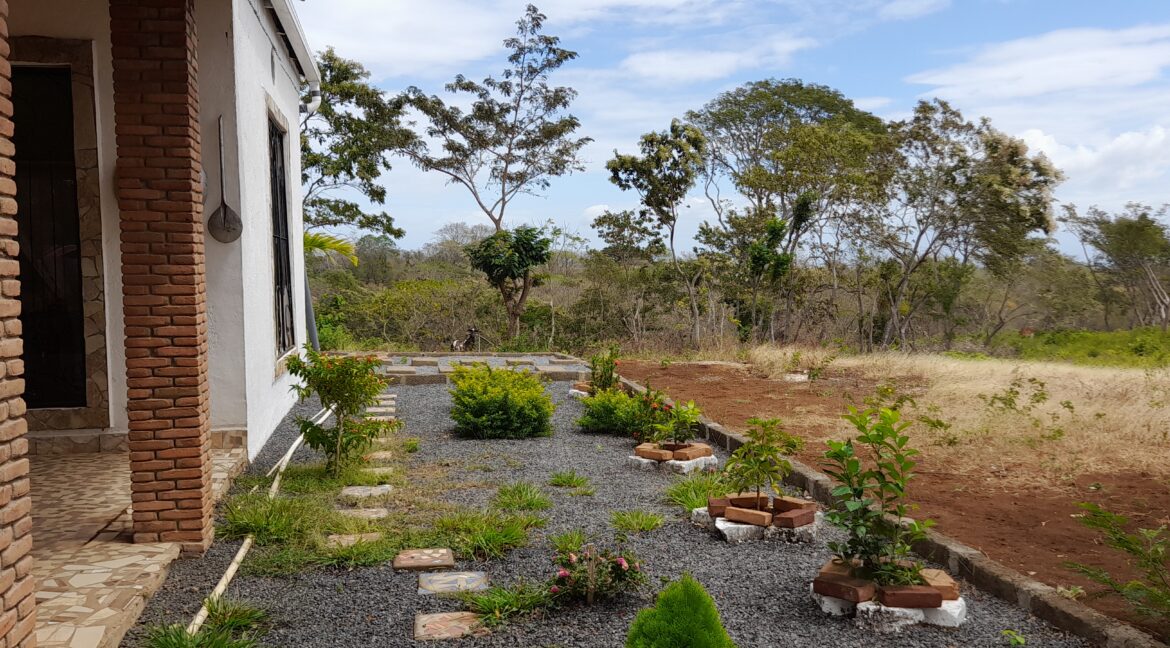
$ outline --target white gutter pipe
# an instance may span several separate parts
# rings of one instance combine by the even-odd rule
[[[310,101],[301,105],[301,112],[307,115],[313,115],[318,109],[321,102],[321,79],[319,71],[316,66],[314,56],[309,46],[305,33],[289,0],[268,0],[267,4],[276,15],[293,50],[295,56],[303,72],[305,81],[309,87]]]

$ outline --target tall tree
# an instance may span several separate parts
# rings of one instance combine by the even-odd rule
[[[471,96],[470,108],[466,111],[412,86],[402,95],[403,101],[420,113],[425,120],[424,134],[439,145],[433,152],[427,141],[417,140],[400,151],[420,168],[445,175],[450,182],[465,187],[498,232],[503,231],[507,207],[514,198],[523,194],[538,194],[548,187],[551,179],[584,168],[577,154],[592,139],[574,137],[580,121],[566,111],[577,93],[572,88],[549,86],[549,74],[577,57],[577,53],[560,47],[560,38],[541,33],[546,16],[529,4],[524,15],[517,23],[517,36],[504,40],[510,66],[497,78],[489,77],[479,84],[459,74],[445,89],[451,94]]]
[[[387,189],[379,183],[380,175],[391,168],[390,152],[410,145],[415,139],[413,132],[401,125],[402,106],[387,97],[369,82],[369,72],[358,62],[342,58],[330,47],[318,56],[317,64],[322,77],[320,106],[315,114],[304,116],[301,125],[301,148],[304,221],[308,228],[351,225],[396,238],[404,234],[385,211],[369,211],[354,198],[355,194],[374,206],[385,204]]]
[[[706,144],[703,134],[693,126],[674,119],[668,131],[647,133],[640,140],[641,155],[617,154],[607,164],[612,182],[623,190],[634,190],[640,195],[645,211],[655,219],[660,229],[665,229],[672,266],[687,290],[691,313],[691,341],[697,347],[700,342],[700,316],[696,286],[702,274],[687,272],[680,261],[676,249],[676,235],[679,211],[702,168]]]
[[[520,320],[537,278],[534,269],[548,262],[551,257],[552,240],[546,236],[542,230],[529,226],[522,226],[514,229],[499,231],[478,243],[469,246],[465,249],[473,267],[483,272],[490,284],[498,290],[504,303],[508,318],[507,332],[512,340],[519,335]]]

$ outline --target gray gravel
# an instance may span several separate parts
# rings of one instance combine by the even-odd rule
[[[505,559],[488,563],[462,562],[456,568],[487,571],[494,582],[543,581],[552,573],[547,535],[582,527],[597,538],[613,538],[608,522],[612,510],[646,509],[664,514],[668,522],[657,531],[632,536],[628,546],[643,559],[651,583],[642,593],[595,606],[560,609],[539,618],[523,618],[484,637],[459,641],[460,646],[565,647],[611,647],[624,645],[625,633],[638,610],[651,604],[662,583],[689,570],[714,597],[730,634],[741,648],[781,646],[890,647],[1006,646],[1001,631],[1011,628],[1027,636],[1029,646],[1086,647],[1084,641],[1061,633],[1016,607],[964,585],[970,620],[957,631],[921,625],[890,636],[877,636],[855,629],[849,621],[825,617],[808,596],[808,582],[830,555],[825,546],[770,543],[730,546],[689,525],[677,508],[662,502],[662,491],[672,478],[665,474],[632,470],[623,464],[633,444],[624,438],[581,434],[574,424],[582,405],[567,397],[568,383],[553,383],[549,388],[557,405],[554,437],[516,441],[475,441],[453,438],[446,385],[400,387],[398,409],[408,434],[422,439],[415,461],[450,460],[454,480],[505,483],[522,480],[544,485],[551,473],[572,468],[591,479],[595,497],[569,497],[566,490],[542,486],[554,499],[547,528],[534,531],[531,546],[513,552]],[[265,645],[302,647],[416,646],[412,634],[415,613],[459,610],[457,601],[416,594],[417,576],[379,567],[351,570],[319,570],[284,579],[237,576],[229,593],[267,608],[274,621]],[[161,592],[149,603],[142,624],[187,620],[222,572],[238,544],[219,541],[203,559],[177,562]],[[276,461],[296,435],[287,421],[273,438],[253,469],[266,470],[262,463]],[[450,501],[473,506],[485,505],[495,490],[486,488],[448,493]],[[122,644],[135,647],[143,632],[140,624]],[[301,451],[295,460],[311,460],[311,452]]]

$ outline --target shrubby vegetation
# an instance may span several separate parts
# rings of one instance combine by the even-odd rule
[[[470,368],[458,367],[451,379],[454,386],[451,392],[453,399],[451,415],[456,424],[456,432],[461,435],[481,439],[518,439],[552,435],[551,419],[554,406],[540,379],[533,374],[496,368],[481,364]]]
[[[711,597],[699,582],[689,574],[684,574],[680,579],[670,584],[659,594],[655,607],[640,612],[631,626],[625,648],[736,648],[722,624],[719,613]]]

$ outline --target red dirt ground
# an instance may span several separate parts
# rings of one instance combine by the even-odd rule
[[[1053,586],[1081,585],[1090,595],[1082,600],[1092,607],[1166,637],[1170,637],[1170,623],[1159,624],[1135,616],[1116,595],[1099,595],[1101,588],[1063,567],[1070,560],[1103,567],[1118,576],[1134,576],[1123,555],[1101,544],[1097,533],[1082,526],[1073,516],[1080,512],[1076,503],[1090,501],[1129,517],[1138,527],[1151,528],[1170,522],[1170,482],[1148,474],[1084,474],[1072,484],[1055,484],[1041,491],[1017,492],[998,487],[992,474],[961,474],[932,462],[926,447],[910,495],[920,507],[914,517],[936,520],[937,530],[978,549],[999,562]],[[874,390],[876,384],[838,370],[813,383],[791,383],[761,377],[734,363],[658,363],[623,360],[619,368],[622,376],[664,391],[675,399],[695,400],[707,417],[735,430],[743,430],[747,419],[758,416],[791,419],[794,412],[819,417],[834,417]],[[807,440],[798,458],[817,468],[825,445],[819,442],[834,432],[826,422],[801,424],[791,420],[785,428]]]

